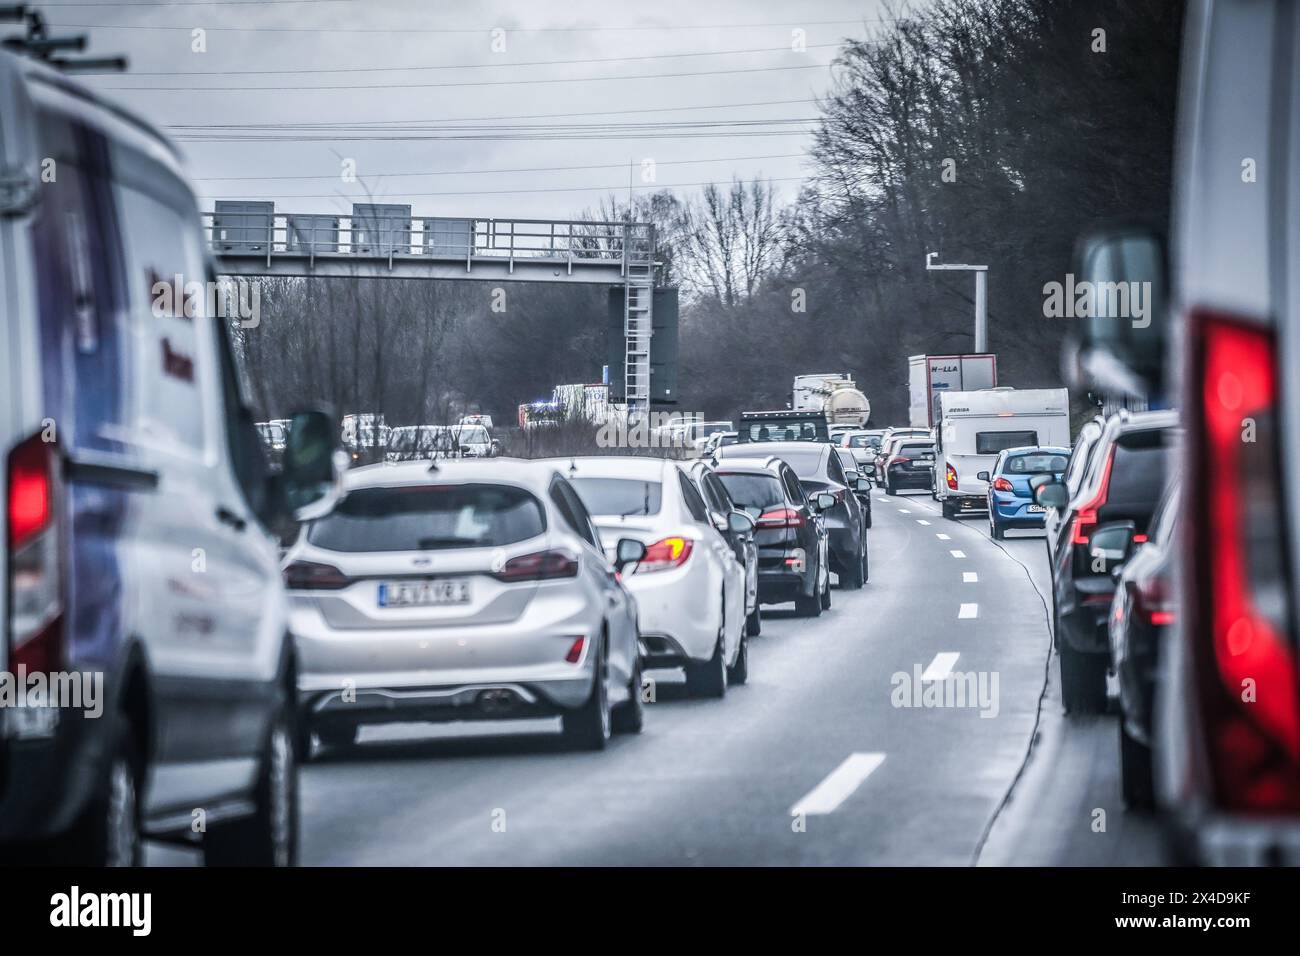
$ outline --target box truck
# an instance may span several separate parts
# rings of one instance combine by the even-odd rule
[[[909,423],[912,427],[927,428],[935,427],[936,395],[946,391],[971,391],[997,387],[996,357],[988,352],[951,355],[917,355],[909,358]]]

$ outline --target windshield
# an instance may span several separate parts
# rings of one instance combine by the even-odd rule
[[[569,480],[590,514],[606,516],[613,515],[623,516],[654,515],[659,513],[661,505],[661,486],[659,482],[622,478],[588,478],[574,477]]]
[[[497,547],[541,535],[547,527],[543,510],[538,500],[525,490],[504,485],[466,484],[453,485],[358,489],[347,494],[330,514],[313,522],[308,529],[308,542],[325,549],[344,552],[381,552],[435,550],[457,548]]]

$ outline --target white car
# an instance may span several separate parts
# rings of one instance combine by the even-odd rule
[[[561,716],[564,736],[579,749],[602,749],[613,731],[639,732],[642,719],[636,605],[615,570],[645,554],[638,542],[610,539],[611,565],[587,511],[554,463],[509,460],[445,461],[373,466],[348,473],[337,508],[307,526],[285,558],[284,575],[291,602],[290,623],[298,651],[297,684],[304,746],[312,733],[329,747],[353,744],[361,725],[394,721],[449,721]]]
[[[688,475],[673,461],[655,458],[607,456],[557,460],[555,464],[574,486],[607,542],[630,537],[645,544],[646,555],[625,579],[638,604],[643,658],[647,667],[684,667],[689,691],[696,696],[723,697],[729,683],[742,684],[747,680],[746,593],[745,572],[724,535],[713,525],[707,506]]]

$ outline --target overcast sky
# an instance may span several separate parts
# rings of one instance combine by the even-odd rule
[[[577,0],[487,0],[452,4],[427,0],[203,0],[53,3],[38,4],[53,24],[90,33],[90,54],[125,53],[132,64],[126,75],[87,77],[87,83],[114,96],[181,140],[205,210],[214,198],[276,198],[278,211],[346,212],[353,199],[411,202],[417,215],[564,218],[598,202],[613,187],[626,196],[631,160],[640,189],[644,161],[653,160],[658,186],[728,180],[732,174],[771,177],[787,198],[796,193],[817,96],[830,84],[828,65],[843,37],[869,35],[885,14],[878,0],[659,0],[651,6]],[[354,160],[359,182],[347,185],[340,177],[343,159]],[[192,52],[194,28],[205,29],[206,52]],[[790,50],[799,29],[807,50]]]

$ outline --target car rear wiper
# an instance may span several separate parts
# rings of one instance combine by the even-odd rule
[[[418,549],[425,550],[458,545],[471,545],[479,543],[477,539],[459,536],[431,536],[418,539],[417,544]]]

